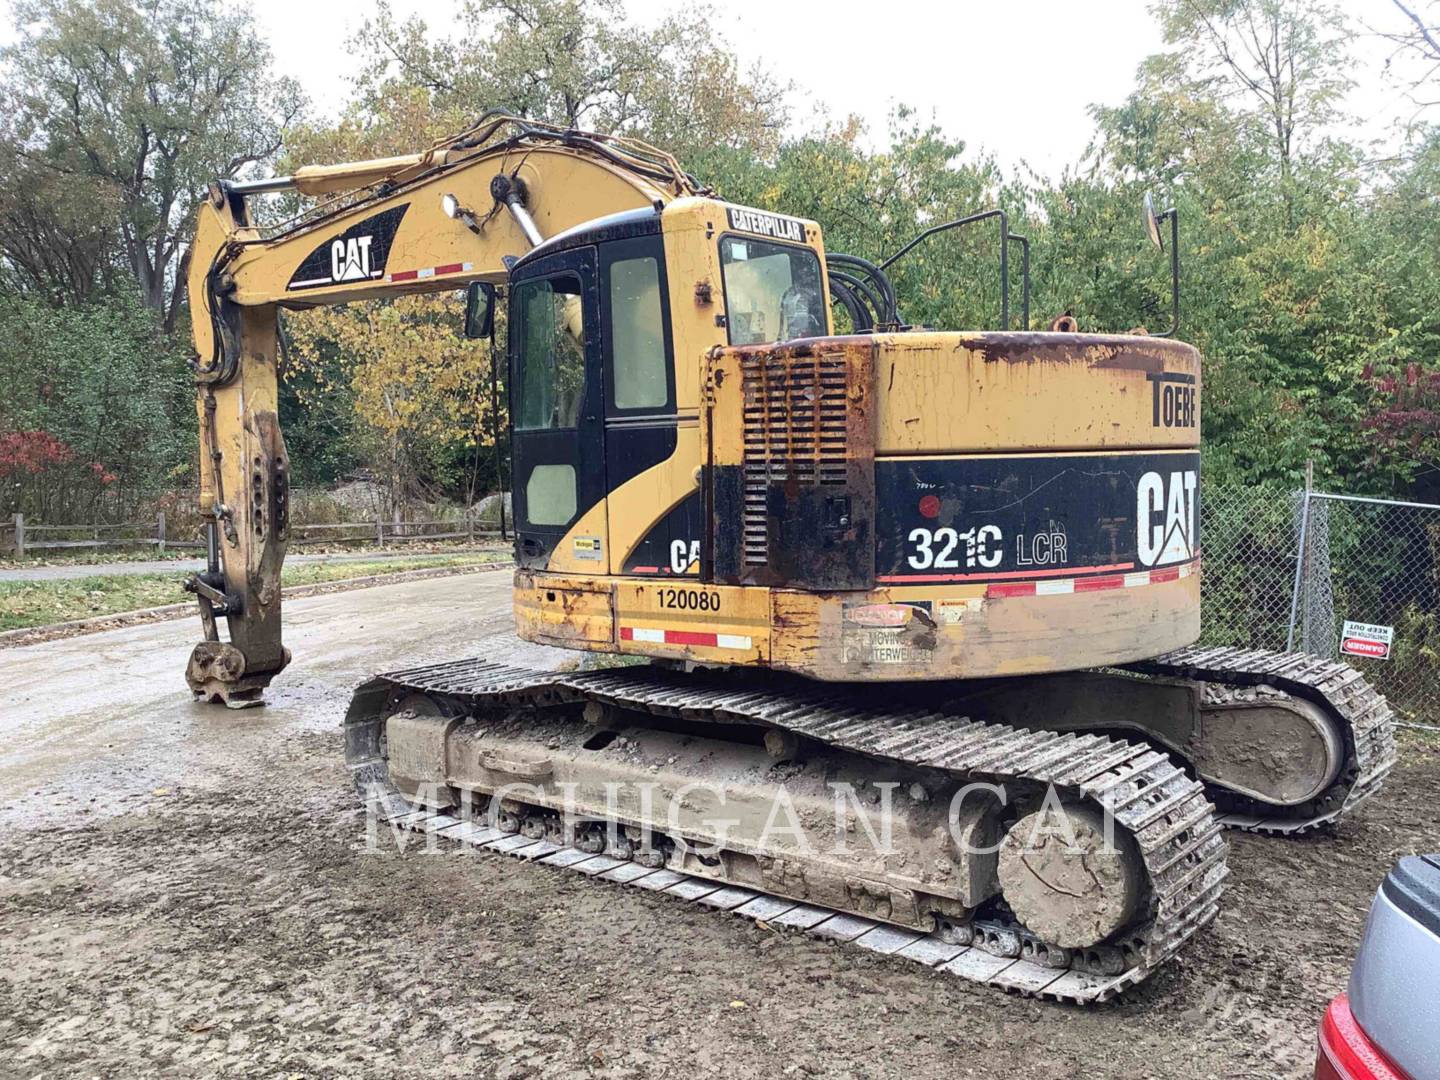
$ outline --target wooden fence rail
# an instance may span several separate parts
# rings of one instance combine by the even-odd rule
[[[0,550],[9,550],[17,559],[33,552],[70,549],[93,549],[128,546],[148,546],[163,554],[167,547],[204,549],[199,539],[176,540],[167,537],[165,515],[161,511],[154,521],[111,525],[47,525],[27,521],[23,514],[15,514],[11,524],[0,525]],[[369,521],[291,525],[289,540],[292,546],[319,543],[372,544],[418,543],[446,540],[475,540],[504,536],[497,527],[481,524],[470,518],[441,521],[389,521],[379,517]],[[2,540],[5,531],[12,533],[8,544]]]

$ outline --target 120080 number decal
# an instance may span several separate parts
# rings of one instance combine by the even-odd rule
[[[719,612],[721,605],[719,592],[711,591],[665,588],[658,589],[659,604],[660,608],[708,612]]]

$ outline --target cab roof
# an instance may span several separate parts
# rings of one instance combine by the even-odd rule
[[[601,242],[660,234],[661,228],[660,210],[651,207],[642,207],[603,216],[565,230],[547,239],[514,262],[509,269],[512,274],[535,261],[556,253]]]

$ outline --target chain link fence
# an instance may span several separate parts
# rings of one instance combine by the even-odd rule
[[[1387,696],[1403,722],[1432,726],[1440,722],[1440,506],[1277,489],[1209,486],[1202,493],[1202,540],[1204,555],[1202,643],[1299,650],[1352,663]]]

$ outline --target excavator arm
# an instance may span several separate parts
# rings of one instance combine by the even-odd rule
[[[205,525],[208,567],[186,584],[198,600],[205,638],[194,648],[185,674],[196,698],[239,708],[259,703],[262,691],[291,658],[282,642],[280,577],[288,538],[289,463],[278,418],[278,311],[503,282],[509,263],[548,237],[607,214],[664,203],[703,191],[670,156],[636,141],[554,128],[491,112],[470,128],[415,155],[335,166],[307,167],[272,181],[212,184],[199,213],[188,278],[193,315],[199,444],[200,509]],[[250,198],[285,190],[324,200],[276,228],[252,222]]]

